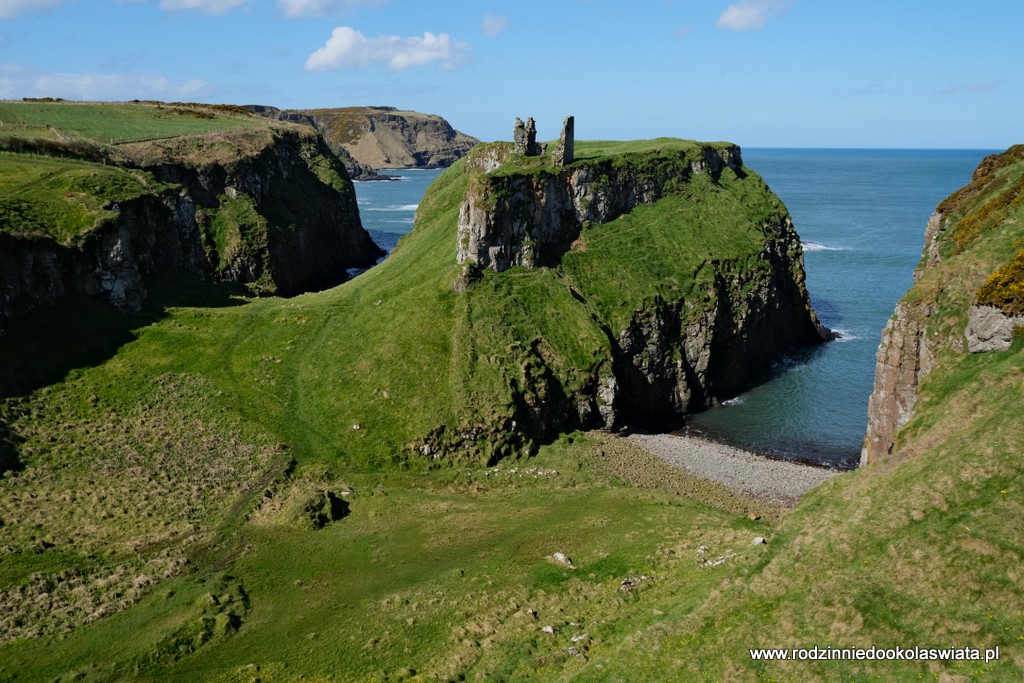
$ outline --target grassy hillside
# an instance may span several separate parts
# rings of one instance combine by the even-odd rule
[[[2,598],[10,608],[0,659],[5,674],[28,668],[30,679],[82,674],[102,678],[228,674],[252,662],[289,678],[301,672],[359,678],[409,667],[460,674],[483,669],[519,676],[582,665],[583,658],[566,654],[577,622],[608,643],[624,628],[612,618],[653,583],[656,566],[676,566],[693,584],[708,587],[718,580],[662,544],[666,538],[699,538],[722,545],[766,532],[744,514],[777,515],[762,505],[667,472],[661,478],[682,491],[697,491],[731,513],[684,501],[672,492],[629,488],[613,475],[647,459],[574,436],[545,447],[537,458],[482,471],[474,458],[435,471],[432,457],[414,457],[408,443],[443,424],[460,425],[467,414],[507,414],[515,386],[544,363],[584,372],[608,342],[585,308],[575,305],[566,284],[553,269],[487,275],[467,296],[454,293],[457,214],[469,180],[461,163],[442,176],[422,201],[416,229],[384,265],[335,290],[289,299],[246,300],[171,272],[153,285],[148,310],[127,318],[75,300],[0,339],[3,356],[17,361],[0,368],[9,464],[0,516]],[[331,498],[348,501],[352,514],[318,532],[309,512]],[[733,206],[736,179],[694,188],[709,203]],[[591,230],[596,254],[604,232],[642,236],[644,222],[628,221]],[[652,232],[698,230],[698,223],[652,221]],[[556,550],[571,555],[580,569],[571,571],[550,560]],[[54,331],[73,319],[83,332],[65,338]],[[497,437],[494,447],[512,455],[523,445]],[[557,649],[539,628],[549,621],[558,628]],[[638,289],[616,306],[631,306],[653,291]],[[84,479],[99,490],[82,494],[74,485]],[[320,637],[338,645],[320,649]]]
[[[171,273],[154,284],[148,310],[127,318],[86,302],[71,302],[0,339],[0,380],[0,452],[13,468],[0,482],[1,677],[19,680],[618,680],[1011,679],[1024,673],[1021,443],[1021,339],[1009,351],[970,356],[953,344],[977,288],[1015,252],[1023,223],[1015,213],[921,280],[910,296],[938,296],[935,331],[949,338],[894,458],[835,478],[788,513],[687,478],[606,436],[571,434],[541,446],[535,458],[505,460],[495,468],[457,459],[446,467],[409,453],[407,443],[446,420],[455,425],[470,411],[505,411],[512,381],[524,381],[538,356],[554,367],[586,368],[606,342],[591,318],[568,305],[567,273],[612,312],[658,292],[637,281],[620,289],[599,285],[650,266],[657,273],[679,260],[679,281],[661,286],[687,287],[695,255],[637,259],[637,244],[734,250],[742,262],[743,227],[732,241],[707,226],[708,215],[743,223],[747,205],[739,180],[697,187],[700,208],[664,201],[584,234],[588,248],[570,254],[563,270],[488,272],[467,297],[455,294],[455,222],[468,177],[462,163],[442,175],[421,203],[415,230],[383,265],[336,289],[286,300],[254,300]],[[748,647],[1001,646],[998,663],[839,662],[753,663]],[[681,216],[682,239],[669,240],[663,213]],[[557,550],[572,558],[574,570],[551,558]]]
[[[163,189],[165,185],[157,181],[148,173],[115,168],[89,162],[0,152],[0,231],[14,235],[46,235],[65,245],[92,228],[104,219],[113,219],[113,204]]]
[[[892,456],[813,491],[781,527],[764,565],[725,586],[690,616],[671,627],[658,626],[664,647],[650,662],[666,666],[678,659],[683,677],[704,676],[715,679],[826,680],[1019,680],[1024,673],[1024,515],[1024,417],[1020,409],[1024,386],[1024,337],[1019,336],[1007,351],[969,354],[964,339],[968,308],[983,297],[993,274],[1010,273],[1024,238],[1024,210],[1020,182],[1024,170],[1019,147],[985,161],[971,184],[940,205],[951,221],[938,236],[939,263],[922,271],[906,298],[932,311],[926,322],[927,335],[935,353],[934,367],[921,384],[914,417],[901,431]],[[1000,648],[999,662],[816,662],[770,664],[751,662],[748,647],[944,647]]]

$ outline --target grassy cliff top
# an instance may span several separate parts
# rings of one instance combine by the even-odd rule
[[[296,131],[313,137],[316,133],[307,127],[271,121],[235,106],[148,102],[130,103],[24,102],[0,102],[0,151],[0,188],[0,233],[24,236],[49,236],[66,245],[112,216],[112,205],[169,187],[136,168],[168,163],[198,166],[230,163],[262,152],[283,131]]]
[[[221,131],[268,126],[268,121],[239,107],[183,103],[141,102],[137,103],[9,102],[0,102],[0,137],[7,136],[65,141],[70,140],[90,142],[101,145],[192,135],[200,135]]]
[[[82,161],[0,152],[0,232],[20,236],[49,236],[66,245],[104,220],[113,217],[113,204],[166,188],[148,173]]]
[[[633,159],[687,156],[696,159],[708,148],[717,150],[736,149],[736,144],[725,142],[701,142],[685,139],[664,137],[652,139],[625,141],[601,141],[575,140],[573,165],[606,161],[619,162]],[[547,142],[547,152],[537,156],[514,155],[512,143],[504,142],[481,143],[475,146],[467,156],[470,169],[478,173],[488,167],[488,163],[498,162],[502,165],[489,173],[496,175],[514,175],[519,173],[556,172],[561,168],[554,165],[551,154],[557,144],[557,140]]]

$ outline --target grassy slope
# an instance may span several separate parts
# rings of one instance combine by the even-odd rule
[[[100,164],[0,152],[0,231],[16,235],[46,235],[65,245],[114,215],[107,208],[114,202],[122,202],[150,192],[159,191],[164,186],[147,173],[107,167]]]
[[[585,367],[606,342],[583,307],[570,308],[568,287],[552,271],[514,272],[484,280],[471,297],[458,297],[450,288],[457,274],[454,228],[467,181],[460,165],[442,177],[423,200],[416,231],[383,266],[335,290],[284,300],[230,301],[216,289],[173,278],[154,285],[151,309],[110,328],[125,345],[72,348],[55,342],[58,362],[68,368],[89,364],[37,393],[29,389],[54,381],[53,363],[31,362],[28,350],[55,322],[45,315],[0,342],[5,354],[27,359],[1,373],[5,393],[26,395],[8,403],[3,420],[18,434],[25,472],[2,486],[25,491],[26,500],[49,500],[53,470],[76,451],[124,487],[83,512],[82,524],[130,542],[204,497],[184,473],[181,490],[153,485],[168,458],[198,468],[227,466],[212,461],[223,445],[197,443],[186,423],[237,443],[242,452],[287,443],[282,455],[268,455],[234,489],[211,489],[219,504],[196,510],[188,528],[166,542],[174,558],[188,558],[199,571],[119,599],[143,599],[142,605],[82,628],[63,640],[27,640],[1,646],[8,673],[32,661],[33,679],[81,669],[102,678],[129,671],[172,671],[187,679],[196,671],[229,671],[250,661],[287,663],[289,670],[360,676],[410,665],[427,670],[467,672],[475,667],[524,676],[582,666],[561,647],[575,620],[608,646],[626,626],[612,618],[636,598],[617,591],[623,577],[655,576],[656,567],[706,590],[719,580],[694,564],[697,539],[711,539],[721,552],[763,531],[763,524],[678,499],[674,494],[626,488],[591,460],[589,441],[560,441],[527,466],[560,471],[535,478],[507,466],[494,478],[478,469],[402,474],[393,467],[404,442],[444,421],[456,423],[460,408],[509,400],[502,378],[515,369],[515,349],[543,334],[561,365]],[[115,546],[75,538],[73,516],[39,514],[30,533],[20,526],[24,515],[17,501],[1,515],[0,536],[12,550],[40,543],[40,553],[8,553],[0,563],[8,584],[44,592],[39,582],[64,567],[76,567],[101,604],[103,573],[125,563]],[[345,480],[330,485],[354,489],[353,517],[322,532],[301,532],[279,520],[241,526],[240,514],[253,504],[249,492],[291,452],[300,460],[300,476],[324,462]],[[199,599],[217,581],[243,586],[252,606],[233,600],[220,613]],[[679,486],[742,512],[751,504],[713,488],[686,483]],[[560,629],[556,648],[523,611],[528,603]],[[175,377],[188,383],[180,404],[153,401]],[[544,558],[557,549],[571,554],[582,569],[575,575]],[[104,317],[74,301],[55,317]],[[192,637],[214,642],[195,657],[181,657]],[[134,428],[137,406],[145,406],[157,423]],[[122,572],[129,586],[149,569],[132,565]],[[155,520],[144,513],[152,500],[166,501]],[[246,627],[230,636],[236,607]],[[128,444],[105,435],[121,430],[134,435]],[[307,634],[315,632],[338,644],[324,648]],[[234,579],[222,581],[212,567],[229,568]],[[228,625],[203,635],[204,620]],[[135,451],[159,453],[157,459],[132,458]],[[129,415],[128,425],[108,419],[110,414]],[[658,549],[666,537],[681,545]]]
[[[1020,402],[1022,342],[1005,353],[972,356],[946,349],[900,446],[903,456],[832,480],[781,522],[751,522],[741,513],[748,504],[716,492],[709,494],[732,513],[683,500],[670,491],[709,493],[655,468],[656,490],[625,487],[611,473],[649,485],[652,463],[586,437],[565,438],[543,449],[536,459],[486,472],[475,468],[406,473],[389,466],[395,445],[481,398],[452,380],[452,359],[476,358],[481,388],[495,380],[486,360],[503,350],[466,349],[460,325],[482,325],[527,342],[551,316],[524,315],[565,290],[550,275],[509,272],[522,286],[511,299],[499,278],[485,278],[471,302],[480,315],[467,315],[454,292],[454,221],[466,179],[456,167],[423,199],[416,231],[384,266],[330,292],[233,306],[214,290],[183,291],[177,280],[162,289],[164,306],[131,325],[134,338],[101,363],[89,348],[90,366],[8,408],[2,419],[29,440],[21,447],[31,469],[65,454],[64,444],[89,443],[112,405],[122,414],[152,395],[167,376],[194,378],[183,405],[165,418],[232,425],[242,444],[286,442],[301,462],[295,488],[317,482],[351,492],[352,516],[321,531],[301,531],[275,515],[240,523],[251,497],[237,496],[230,519],[215,510],[197,519],[198,549],[187,547],[196,569],[144,594],[141,604],[59,639],[48,637],[0,645],[0,677],[21,670],[24,681],[67,677],[190,680],[398,679],[418,673],[517,680],[578,677],[582,680],[917,678],[948,672],[1007,679],[1024,668],[1020,547],[1022,510],[1019,417],[1004,408]],[[901,663],[752,664],[746,652],[750,646],[934,645],[1003,646],[998,666]],[[970,272],[972,292],[1009,254],[1019,222],[983,234],[971,248],[921,280],[943,295],[941,329],[963,329],[965,296],[951,285]],[[48,551],[2,556],[0,576],[16,583],[35,571],[52,571],[75,557],[61,539],[71,525],[53,528],[45,517],[34,533],[58,542]],[[584,363],[600,341],[581,319],[557,327],[579,343],[565,348],[565,362]],[[52,369],[26,364],[16,371],[22,385],[50,381]],[[172,438],[169,452],[202,462],[211,452]],[[141,487],[115,501],[128,511],[148,503]],[[5,356],[32,343],[28,332],[0,343]],[[567,571],[546,558],[557,549],[570,554],[579,569]],[[38,506],[53,499],[46,476],[36,476]],[[164,445],[167,436],[140,429],[139,440]],[[21,543],[10,524],[0,527],[3,544]],[[201,546],[204,532],[220,539],[212,553]],[[67,367],[76,367],[76,350],[63,348]],[[766,548],[749,545],[755,534],[771,538]],[[184,491],[170,491],[160,498],[176,502]],[[636,589],[619,592],[628,577]]]

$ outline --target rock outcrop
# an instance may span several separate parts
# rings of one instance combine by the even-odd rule
[[[994,306],[984,305],[971,306],[968,315],[968,324],[965,330],[968,351],[972,353],[982,353],[990,351],[1000,351],[1008,349],[1011,345],[1016,330],[1024,327],[1024,315],[1011,315]]]
[[[212,274],[203,251],[200,230],[195,219],[195,205],[188,195],[170,191],[155,195],[145,196],[123,202],[118,216],[86,235],[78,245],[66,246],[48,238],[0,235],[0,332],[8,320],[19,317],[38,308],[54,306],[66,296],[76,293],[97,297],[122,310],[138,311],[147,295],[145,276],[160,266],[182,267],[207,278]]]
[[[96,296],[123,310],[139,310],[146,296],[146,277],[163,265],[183,268],[204,278],[252,284],[264,292],[291,295],[332,286],[346,280],[346,268],[371,266],[382,253],[361,225],[353,188],[343,166],[314,131],[292,126],[248,132],[172,139],[121,146],[117,163],[145,171],[167,188],[120,202],[119,208],[69,245],[49,237],[0,235],[0,325],[40,307],[51,306],[72,292]]]
[[[868,428],[861,454],[861,466],[892,452],[897,431],[913,417],[919,384],[933,367],[934,355],[926,333],[927,321],[933,310],[933,305],[901,301],[884,329],[876,357],[875,381],[868,407]]]
[[[553,163],[557,166],[565,166],[574,162],[574,116],[568,116],[564,119],[562,128],[558,142],[553,153]]]

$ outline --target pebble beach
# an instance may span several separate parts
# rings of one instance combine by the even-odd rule
[[[836,470],[768,458],[758,454],[697,436],[678,434],[645,434],[635,433],[625,437],[627,441],[657,456],[670,465],[694,476],[716,482],[738,493],[785,505],[792,505],[804,494],[841,472]]]

